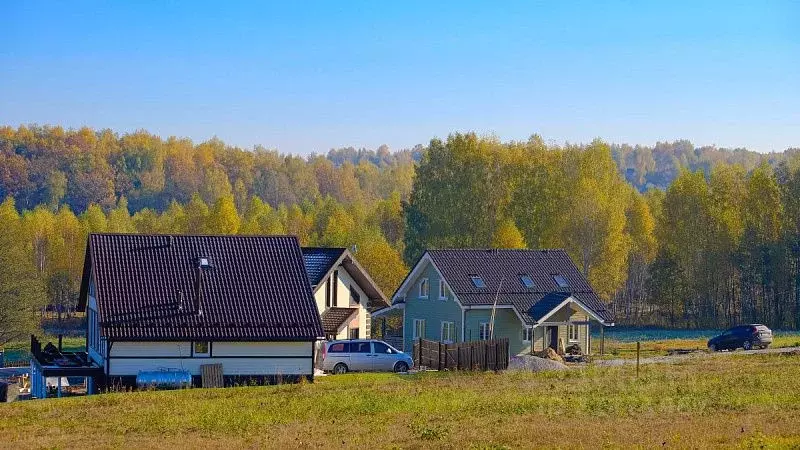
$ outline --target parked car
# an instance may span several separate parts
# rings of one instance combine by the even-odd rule
[[[414,364],[410,356],[380,340],[355,339],[353,340],[342,340],[326,342],[323,348],[323,358],[322,367],[323,371],[341,374],[351,371],[382,371],[405,372]]]
[[[729,350],[740,348],[747,350],[754,348],[766,348],[772,343],[773,337],[772,331],[764,325],[758,324],[751,324],[749,325],[742,325],[731,328],[720,335],[712,338],[708,342],[708,347],[710,351]]]

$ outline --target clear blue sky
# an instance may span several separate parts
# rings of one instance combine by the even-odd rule
[[[380,2],[278,2],[271,4],[188,1],[84,2],[10,0],[0,3],[0,124],[15,125],[31,123],[108,128],[123,132],[143,128],[163,136],[187,136],[199,142],[215,135],[231,144],[249,147],[256,144],[295,153],[323,152],[340,146],[405,148],[454,131],[472,130],[510,141],[538,133],[555,142],[586,142],[597,136],[609,141],[647,144],[686,137],[697,145],[742,146],[765,152],[800,145],[800,2],[594,2]]]

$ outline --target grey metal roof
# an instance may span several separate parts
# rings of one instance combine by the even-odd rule
[[[313,340],[324,335],[297,238],[292,236],[206,236],[107,234],[91,234],[88,241],[79,306],[86,307],[90,275],[94,276],[102,333],[111,340]],[[210,268],[198,268],[199,258],[209,258]]]
[[[606,321],[613,322],[613,316],[596,294],[564,250],[459,249],[428,250],[429,255],[461,303],[466,306],[475,305],[492,305],[499,290],[498,305],[513,305],[527,323],[533,324],[570,295]],[[520,278],[522,274],[530,276],[535,284],[534,288],[526,288]],[[474,275],[480,276],[486,285],[485,289],[476,287],[470,278]],[[554,275],[561,275],[568,281],[568,287],[560,288],[554,279]]]

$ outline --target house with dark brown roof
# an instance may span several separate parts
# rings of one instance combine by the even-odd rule
[[[497,338],[509,338],[511,355],[543,350],[547,347],[557,348],[560,342],[567,346],[577,343],[586,354],[590,349],[589,323],[593,322],[603,326],[613,326],[615,319],[564,250],[449,249],[445,250],[429,250],[421,257],[393,296],[392,306],[372,314],[377,317],[400,312],[403,316],[404,349],[411,349],[413,341],[420,338],[450,343]]]
[[[117,382],[132,384],[140,372],[185,371],[199,379],[202,366],[221,365],[224,379],[278,377],[313,377],[314,343],[325,336],[298,239],[292,236],[192,236],[168,235],[90,234],[87,245],[79,305],[87,314],[87,352],[92,361],[102,368],[106,383]]]
[[[389,306],[388,299],[348,249],[344,248],[303,247],[302,252],[318,311],[321,317],[324,334],[327,339],[363,339],[370,338],[371,320],[371,312]]]

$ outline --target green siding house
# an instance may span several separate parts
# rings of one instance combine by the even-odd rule
[[[498,338],[509,338],[511,354],[524,354],[550,347],[557,349],[559,342],[565,346],[576,344],[587,354],[590,348],[589,324],[593,321],[604,326],[613,326],[613,317],[564,250],[451,249],[447,250],[429,250],[420,258],[392,298],[392,306],[377,312],[373,316],[402,312],[404,350],[410,351],[414,340],[421,338],[449,343]],[[490,326],[492,309],[495,309],[494,325]]]

